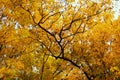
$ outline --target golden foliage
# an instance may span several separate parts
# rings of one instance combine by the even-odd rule
[[[111,0],[101,0],[98,2],[94,0],[37,0],[0,0],[0,80],[12,80],[16,79],[25,80],[64,80],[93,80],[91,79],[98,80],[119,80],[120,72],[120,61],[119,57],[120,49],[120,26],[120,16],[117,20],[113,20],[113,13],[111,9]]]

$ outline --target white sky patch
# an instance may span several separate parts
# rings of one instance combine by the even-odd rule
[[[63,8],[58,11],[63,12],[66,10]]]
[[[113,11],[115,12],[114,15],[114,19],[118,19],[118,16],[120,16],[120,0],[112,0],[113,4]],[[79,1],[80,0],[76,0],[70,4],[74,7],[77,7],[78,6],[79,8],[80,4],[78,3]],[[58,2],[62,3],[63,6],[66,6],[67,5],[66,0],[56,0],[56,2]],[[94,2],[100,3],[101,0],[90,0]],[[61,12],[65,11],[65,8],[64,8],[59,11]],[[83,0],[83,2],[84,2],[84,1]]]
[[[30,23],[29,28],[30,29],[34,28],[33,27]]]
[[[80,0],[74,0],[76,1],[71,3],[71,5],[74,7],[79,7],[81,5],[77,2]]]
[[[111,41],[105,42],[107,43],[107,45],[111,45]]]
[[[17,21],[14,28],[17,29],[18,29],[19,23]]]
[[[90,0],[97,3],[100,3],[100,0]]]
[[[55,2],[58,2],[62,4],[62,6],[66,6],[67,2],[66,4],[66,0],[55,0]]]
[[[38,73],[40,71],[36,68],[38,67],[32,66],[32,68],[33,72]]]
[[[67,7],[67,3],[66,0],[56,0],[54,1],[58,2],[63,6],[65,6],[58,11],[63,12],[65,11]]]
[[[115,12],[114,15],[114,19],[118,19],[118,16],[120,16],[120,0],[113,0],[113,11]]]

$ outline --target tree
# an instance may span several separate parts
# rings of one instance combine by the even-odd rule
[[[119,54],[119,45],[117,44],[119,41],[119,20],[115,21],[113,19],[113,13],[111,10],[111,0],[102,0],[98,2],[91,0],[63,0],[59,1],[55,0],[0,0],[0,13],[1,27],[0,31],[1,35],[0,46],[1,65],[0,72],[0,78],[3,78],[5,80],[10,79],[33,80],[49,80],[47,79],[54,80],[66,79],[71,80],[71,79],[78,80],[91,80],[93,79],[98,80],[119,79],[119,59],[117,55],[112,54]]]

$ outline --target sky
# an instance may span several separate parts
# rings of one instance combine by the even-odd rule
[[[114,17],[114,19],[117,19],[120,14],[120,0],[113,0],[113,11],[115,12]]]
[[[114,19],[117,19],[120,14],[120,0],[112,0],[113,4],[112,3],[113,9],[114,13],[115,11],[114,15]],[[78,6],[80,5],[76,3],[80,0],[74,0],[76,1],[72,3],[72,6]],[[65,1],[67,0],[55,0],[58,2],[62,2],[63,5],[65,5]],[[91,0],[94,1],[99,2],[101,0]],[[64,11],[63,9],[62,11]]]

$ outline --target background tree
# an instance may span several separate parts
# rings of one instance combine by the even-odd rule
[[[31,80],[49,80],[47,79],[54,80],[60,80],[64,79],[71,80],[71,79],[76,80],[100,80],[100,79],[104,80],[108,80],[119,79],[119,56],[118,58],[119,52],[119,19],[115,21],[113,19],[113,13],[111,10],[111,0],[102,0],[98,2],[91,0],[63,0],[59,1],[55,0],[1,0],[0,3],[0,32],[1,33],[0,38],[0,57],[1,63],[0,74],[0,78],[4,80],[10,79]]]

